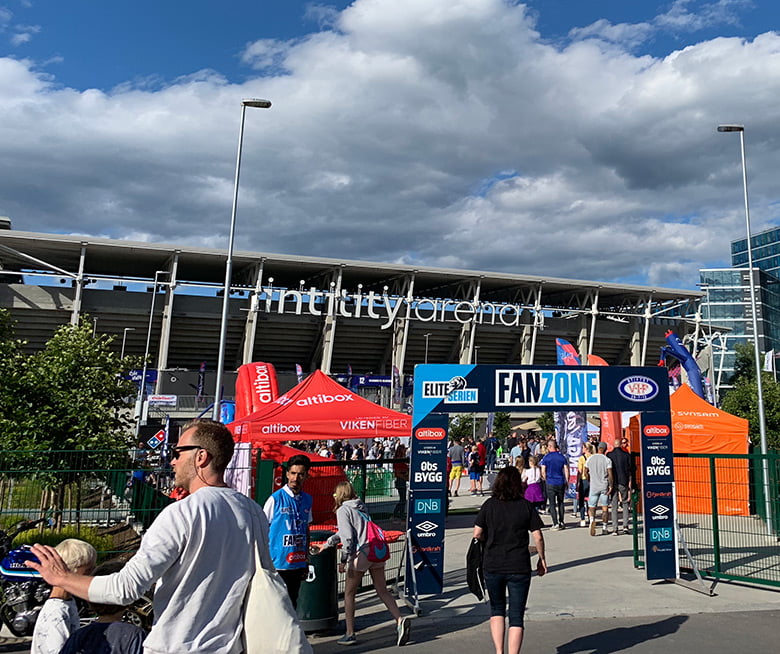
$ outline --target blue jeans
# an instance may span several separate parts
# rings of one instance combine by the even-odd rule
[[[524,627],[524,615],[530,587],[531,574],[513,574],[484,572],[484,576],[490,602],[491,617],[507,617],[507,589],[509,594],[509,609],[508,614],[510,627]]]

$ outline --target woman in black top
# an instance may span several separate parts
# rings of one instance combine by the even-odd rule
[[[529,532],[533,536],[539,557],[536,569],[540,577],[547,572],[541,519],[532,505],[524,499],[520,472],[515,466],[507,466],[500,471],[493,485],[492,497],[483,504],[475,521],[474,537],[484,542],[483,569],[491,607],[490,628],[496,654],[504,654],[505,619],[507,614],[507,589],[509,594],[509,619],[508,648],[509,654],[519,654],[522,645],[524,626],[524,615],[531,579],[531,559],[529,549]]]

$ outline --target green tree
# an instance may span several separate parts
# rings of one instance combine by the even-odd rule
[[[751,441],[755,446],[760,446],[760,428],[757,395],[757,385],[755,374],[751,377],[745,374],[738,377],[734,386],[725,396],[722,403],[722,409],[728,412],[749,420],[749,433]],[[768,447],[774,449],[780,449],[780,386],[769,373],[762,373],[762,382]]]
[[[509,413],[501,412],[496,412],[494,416],[493,429],[493,433],[503,445],[511,430],[511,422]]]
[[[12,363],[3,362],[0,372],[5,373],[12,368],[10,377],[3,377],[3,390],[0,394],[0,447],[6,450],[33,450],[40,453],[34,457],[20,455],[14,467],[27,469],[47,486],[71,480],[65,471],[74,469],[73,461],[67,455],[59,454],[58,450],[80,450],[84,452],[79,461],[79,469],[107,469],[117,464],[122,455],[108,450],[125,449],[129,443],[131,416],[127,410],[135,393],[135,385],[122,377],[128,367],[139,365],[137,358],[127,357],[123,360],[109,348],[113,338],[107,335],[93,336],[92,326],[85,317],[78,325],[60,327],[42,350],[30,355],[22,354],[11,338],[9,322],[6,312],[0,321],[0,352],[10,354]]]
[[[752,343],[746,342],[735,344],[735,354],[734,371],[731,382],[735,384],[742,379],[755,380],[756,374],[754,348]]]
[[[552,412],[543,412],[536,420],[536,421],[540,428],[543,436],[547,436],[555,434],[555,428],[554,417]]]
[[[475,432],[475,418],[474,414],[457,414],[450,417],[449,423],[448,434],[449,438],[460,441],[470,439]]]

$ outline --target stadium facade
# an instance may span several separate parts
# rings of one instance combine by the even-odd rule
[[[232,372],[242,363],[266,360],[278,368],[281,388],[294,384],[296,364],[306,371],[318,368],[331,375],[392,375],[394,368],[402,375],[411,375],[417,363],[555,364],[555,338],[573,342],[585,361],[588,353],[599,355],[611,365],[655,365],[667,329],[684,336],[696,330],[702,292],[546,277],[238,251],[234,255],[229,307],[225,369]],[[17,324],[17,333],[32,351],[40,348],[59,326],[89,315],[96,333],[114,336],[113,347],[128,354],[143,355],[149,340],[150,367],[159,370],[155,391],[193,397],[199,368],[205,363],[207,395],[213,395],[226,259],[226,250],[8,230],[0,230],[0,305],[9,309]],[[231,397],[234,376],[227,374],[225,396]]]

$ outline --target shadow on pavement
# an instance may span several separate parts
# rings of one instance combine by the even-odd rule
[[[684,623],[688,620],[688,616],[676,616],[640,625],[610,629],[589,635],[577,638],[557,648],[557,654],[608,654],[628,650],[635,645],[663,637],[677,632]]]

